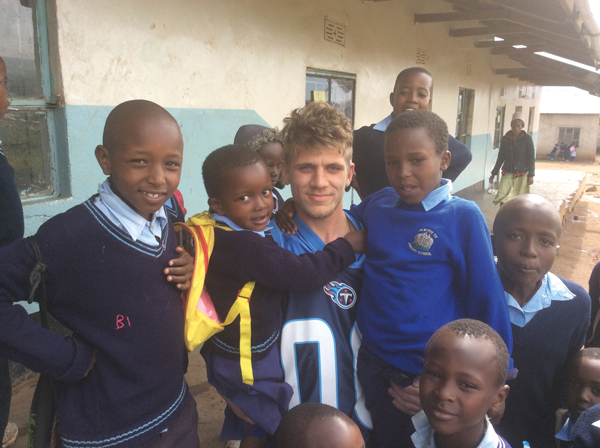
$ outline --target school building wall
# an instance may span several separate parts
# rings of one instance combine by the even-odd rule
[[[550,114],[542,113],[540,116],[540,121],[538,143],[536,154],[537,158],[545,158],[559,140],[559,128],[563,127],[568,128],[581,128],[580,135],[579,146],[576,153],[576,159],[579,161],[594,161],[598,144],[598,131],[600,114]]]
[[[183,172],[180,186],[189,212],[196,213],[208,207],[200,173],[202,162],[209,152],[232,141],[238,126],[250,123],[278,126],[292,109],[304,105],[306,69],[312,68],[356,74],[355,128],[377,122],[392,112],[388,98],[398,71],[416,64],[417,49],[426,51],[426,61],[422,66],[433,74],[435,81],[432,109],[447,121],[451,135],[455,133],[459,87],[475,89],[472,131],[467,143],[473,154],[473,162],[455,183],[455,191],[468,188],[482,188],[497,155],[493,142],[496,107],[507,106],[503,132],[507,132],[515,106],[521,106],[526,122],[530,106],[539,110],[539,88],[529,88],[533,94],[526,98],[518,93],[523,84],[503,76],[493,76],[493,69],[519,66],[503,56],[491,56],[488,50],[475,50],[473,38],[448,38],[449,24],[414,24],[414,13],[450,12],[451,4],[441,1],[396,1],[371,3],[358,0],[255,1],[231,0],[128,0],[97,0],[90,2],[75,0],[54,0],[55,18],[48,26],[49,37],[57,42],[50,56],[62,104],[57,113],[59,157],[66,161],[57,168],[66,180],[58,187],[63,196],[25,205],[26,233],[33,233],[45,220],[83,201],[96,192],[97,186],[104,178],[93,156],[94,147],[101,142],[103,124],[110,110],[122,101],[143,97],[167,107],[180,123],[185,143]],[[324,40],[324,18],[346,26],[345,47]],[[537,140],[538,114],[534,115],[533,138]],[[352,196],[348,192],[344,203],[349,206]]]

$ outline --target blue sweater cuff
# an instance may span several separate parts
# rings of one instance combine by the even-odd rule
[[[76,382],[82,379],[86,373],[92,360],[94,349],[92,345],[82,339],[75,337],[70,337],[65,339],[73,344],[74,352],[73,360],[67,370],[59,376],[55,377],[56,380],[64,382]]]

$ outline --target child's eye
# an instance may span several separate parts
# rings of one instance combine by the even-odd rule
[[[243,196],[241,196],[238,200],[242,202],[246,202],[250,199],[249,196],[245,195]]]
[[[388,161],[387,160],[386,165],[391,166],[395,166],[399,163],[396,161]]]
[[[180,168],[181,166],[181,164],[176,162],[167,162],[167,167],[174,168]]]
[[[600,396],[600,388],[596,387],[591,389],[593,390],[592,391],[594,395],[599,396]]]
[[[547,246],[553,246],[555,245],[554,242],[548,239],[543,239],[539,242],[544,245]]]
[[[412,163],[417,164],[421,163],[424,159],[422,158],[416,158],[411,160]]]
[[[409,94],[409,91],[407,90],[401,90],[400,92],[400,96],[401,95],[405,96]]]
[[[272,192],[273,191],[269,189],[262,191],[262,195],[266,197],[270,196]]]
[[[130,160],[131,163],[138,164],[145,164],[146,162],[146,160],[142,159],[134,159]]]
[[[470,383],[462,383],[461,386],[462,387],[466,389],[478,390],[476,389],[478,388],[474,385]]]
[[[579,383],[576,381],[569,381],[568,383],[568,387],[573,388],[575,389],[579,387]]]
[[[522,236],[518,234],[510,234],[507,236],[511,239],[522,239]]]

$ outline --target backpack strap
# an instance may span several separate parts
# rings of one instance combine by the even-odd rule
[[[38,302],[40,310],[40,317],[41,323],[44,328],[49,328],[48,321],[48,312],[47,308],[45,284],[44,274],[47,270],[47,266],[43,262],[40,250],[37,241],[34,236],[29,236],[27,238],[33,250],[36,262],[30,274],[29,280],[31,286],[28,299],[28,303],[32,304],[38,287],[41,285],[42,293]]]
[[[245,284],[238,294],[237,298],[230,310],[223,325],[228,325],[234,321],[239,314],[240,318],[240,361],[243,384],[253,385],[254,380],[251,359],[251,317],[249,304],[253,290],[256,282],[252,281]]]

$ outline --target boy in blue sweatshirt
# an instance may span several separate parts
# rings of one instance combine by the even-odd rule
[[[390,380],[402,387],[409,387],[421,373],[425,345],[435,331],[446,323],[462,318],[471,318],[485,322],[498,332],[511,352],[512,346],[509,317],[500,279],[494,264],[490,236],[483,215],[475,203],[451,196],[451,182],[441,177],[449,164],[451,156],[448,150],[448,131],[445,122],[435,114],[424,110],[410,110],[398,115],[385,131],[384,146],[387,175],[392,186],[371,195],[349,211],[369,230],[361,300],[358,305],[357,322],[363,338],[358,357],[358,376],[366,397],[366,404],[373,418],[374,437],[379,446],[388,448],[411,446],[412,423],[410,415],[396,409],[388,392]]]
[[[0,250],[0,353],[36,371],[49,374],[59,382],[58,416],[62,446],[67,448],[156,446],[171,447],[198,447],[196,403],[188,390],[184,375],[184,322],[180,292],[172,282],[185,282],[186,268],[177,256],[175,232],[164,204],[174,193],[179,183],[183,154],[183,139],[177,122],[165,109],[149,101],[135,100],[120,104],[108,115],[101,145],[96,148],[95,155],[103,171],[109,178],[101,184],[97,195],[44,223],[35,235],[45,267],[45,286],[48,311],[60,322],[74,332],[74,336],[65,338],[34,323],[22,307],[12,303],[28,298],[30,273],[37,261],[29,241],[20,239]]]
[[[281,309],[288,290],[310,291],[323,285],[332,277],[355,262],[355,251],[364,246],[364,234],[360,231],[351,231],[343,238],[335,239],[318,252],[299,255],[277,246],[266,228],[271,216],[273,207],[272,182],[267,166],[259,154],[246,146],[231,145],[214,150],[205,160],[202,171],[212,218],[222,227],[232,229],[215,228],[214,247],[206,275],[205,285],[221,322],[225,320],[240,291],[247,282],[256,281],[249,303],[251,322],[251,359],[253,378],[252,384],[243,381],[240,363],[241,351],[241,337],[240,316],[205,343],[201,352],[206,361],[208,380],[229,402],[221,435],[223,439],[242,440],[241,447],[261,446],[261,439],[265,431],[270,434],[274,433],[292,395],[292,388],[285,381],[279,358],[278,344],[282,325]],[[238,406],[254,423],[239,418],[233,413],[232,406]]]

